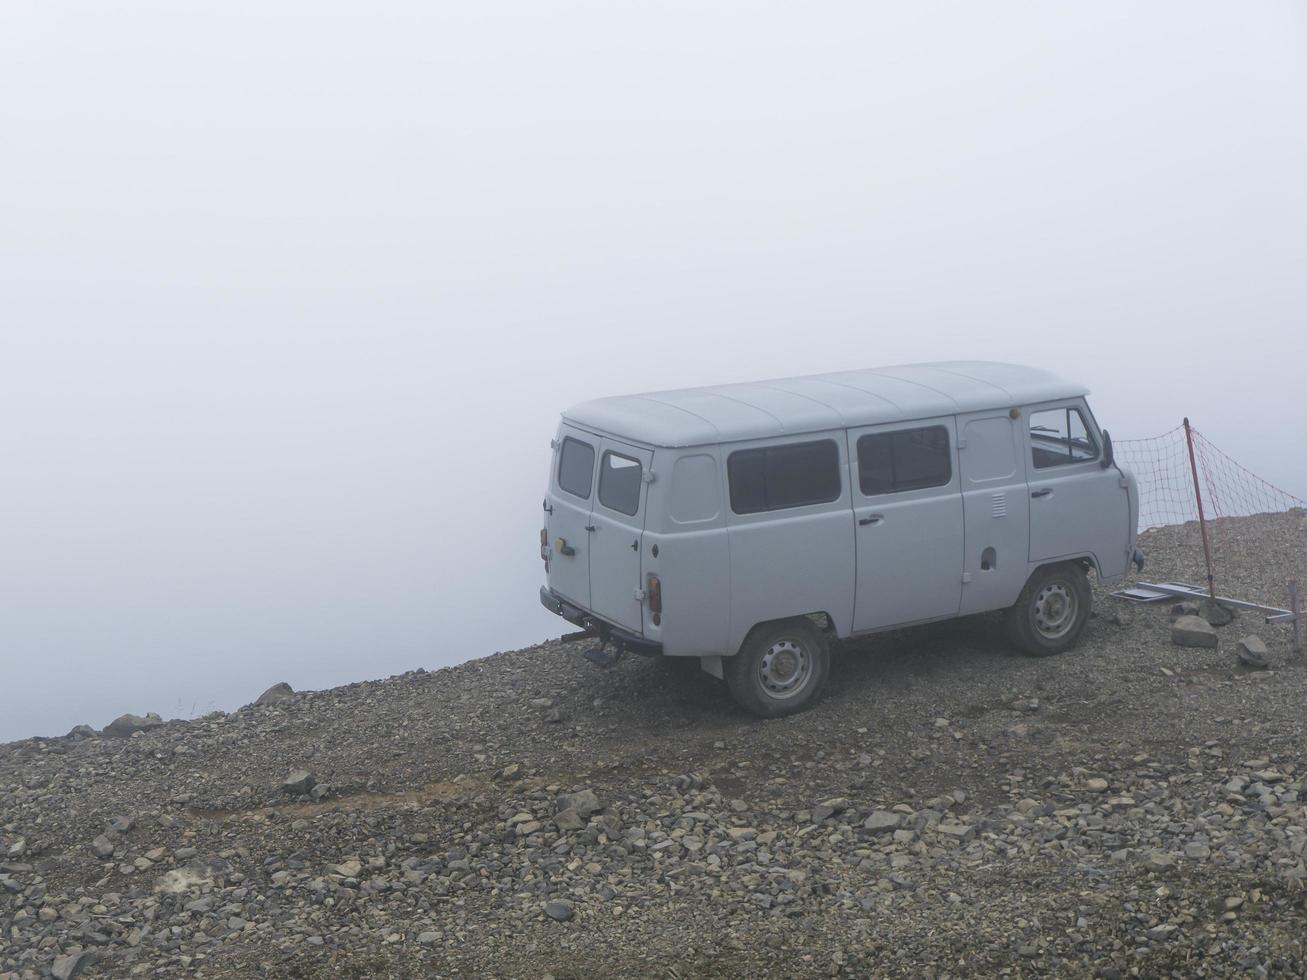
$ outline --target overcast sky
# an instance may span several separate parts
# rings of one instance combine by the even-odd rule
[[[538,525],[550,440],[561,408],[603,394],[953,357],[1008,359],[1049,367],[1090,385],[1098,419],[1119,438],[1154,434],[1190,415],[1218,446],[1303,497],[1307,468],[1297,432],[1307,360],[1307,9],[1300,3],[584,3],[78,2],[5,0],[0,26],[0,739],[55,733],[130,711],[183,717],[246,703],[276,680],[306,689],[461,661],[559,634],[561,623],[538,607]]]

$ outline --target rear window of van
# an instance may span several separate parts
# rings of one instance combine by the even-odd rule
[[[600,471],[598,489],[600,504],[624,514],[635,515],[639,508],[642,479],[642,466],[638,460],[607,450],[603,455]]]
[[[839,499],[842,491],[838,447],[834,441],[825,440],[742,450],[732,453],[727,460],[731,507],[736,514],[748,514],[829,502]]]
[[[591,494],[595,453],[594,448],[586,442],[570,437],[565,437],[559,456],[558,481],[560,489],[583,499],[589,499]]]

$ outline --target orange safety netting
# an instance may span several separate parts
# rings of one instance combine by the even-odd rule
[[[1183,424],[1157,437],[1116,441],[1113,448],[1120,463],[1132,471],[1138,482],[1140,499],[1139,530],[1183,523],[1199,519],[1192,469]],[[1294,508],[1307,507],[1307,501],[1283,490],[1253,473],[1216,447],[1197,430],[1191,427],[1195,463],[1203,500],[1204,515],[1208,520],[1284,512]]]

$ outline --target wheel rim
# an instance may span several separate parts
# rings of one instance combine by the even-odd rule
[[[781,639],[772,644],[763,654],[759,661],[758,678],[760,688],[769,697],[776,700],[785,700],[795,697],[805,689],[812,674],[813,666],[812,657],[804,645],[793,639]]]
[[[1078,601],[1074,591],[1063,582],[1054,582],[1043,587],[1035,598],[1032,611],[1035,628],[1041,636],[1047,639],[1058,639],[1070,632],[1074,625],[1078,614]]]

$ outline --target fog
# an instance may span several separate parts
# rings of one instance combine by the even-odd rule
[[[0,741],[105,723],[126,710],[181,718],[246,704],[276,680],[311,689],[460,662],[558,635],[565,624],[538,607],[540,503],[558,411],[581,399],[616,393],[954,357],[1013,360],[1052,368],[1089,385],[1097,417],[1118,438],[1156,435],[1188,415],[1219,446],[1268,479],[1307,497],[1307,464],[1297,432],[1307,360],[1307,15],[1299,3],[904,4],[608,3],[62,3],[10,0],[0,13]]]

